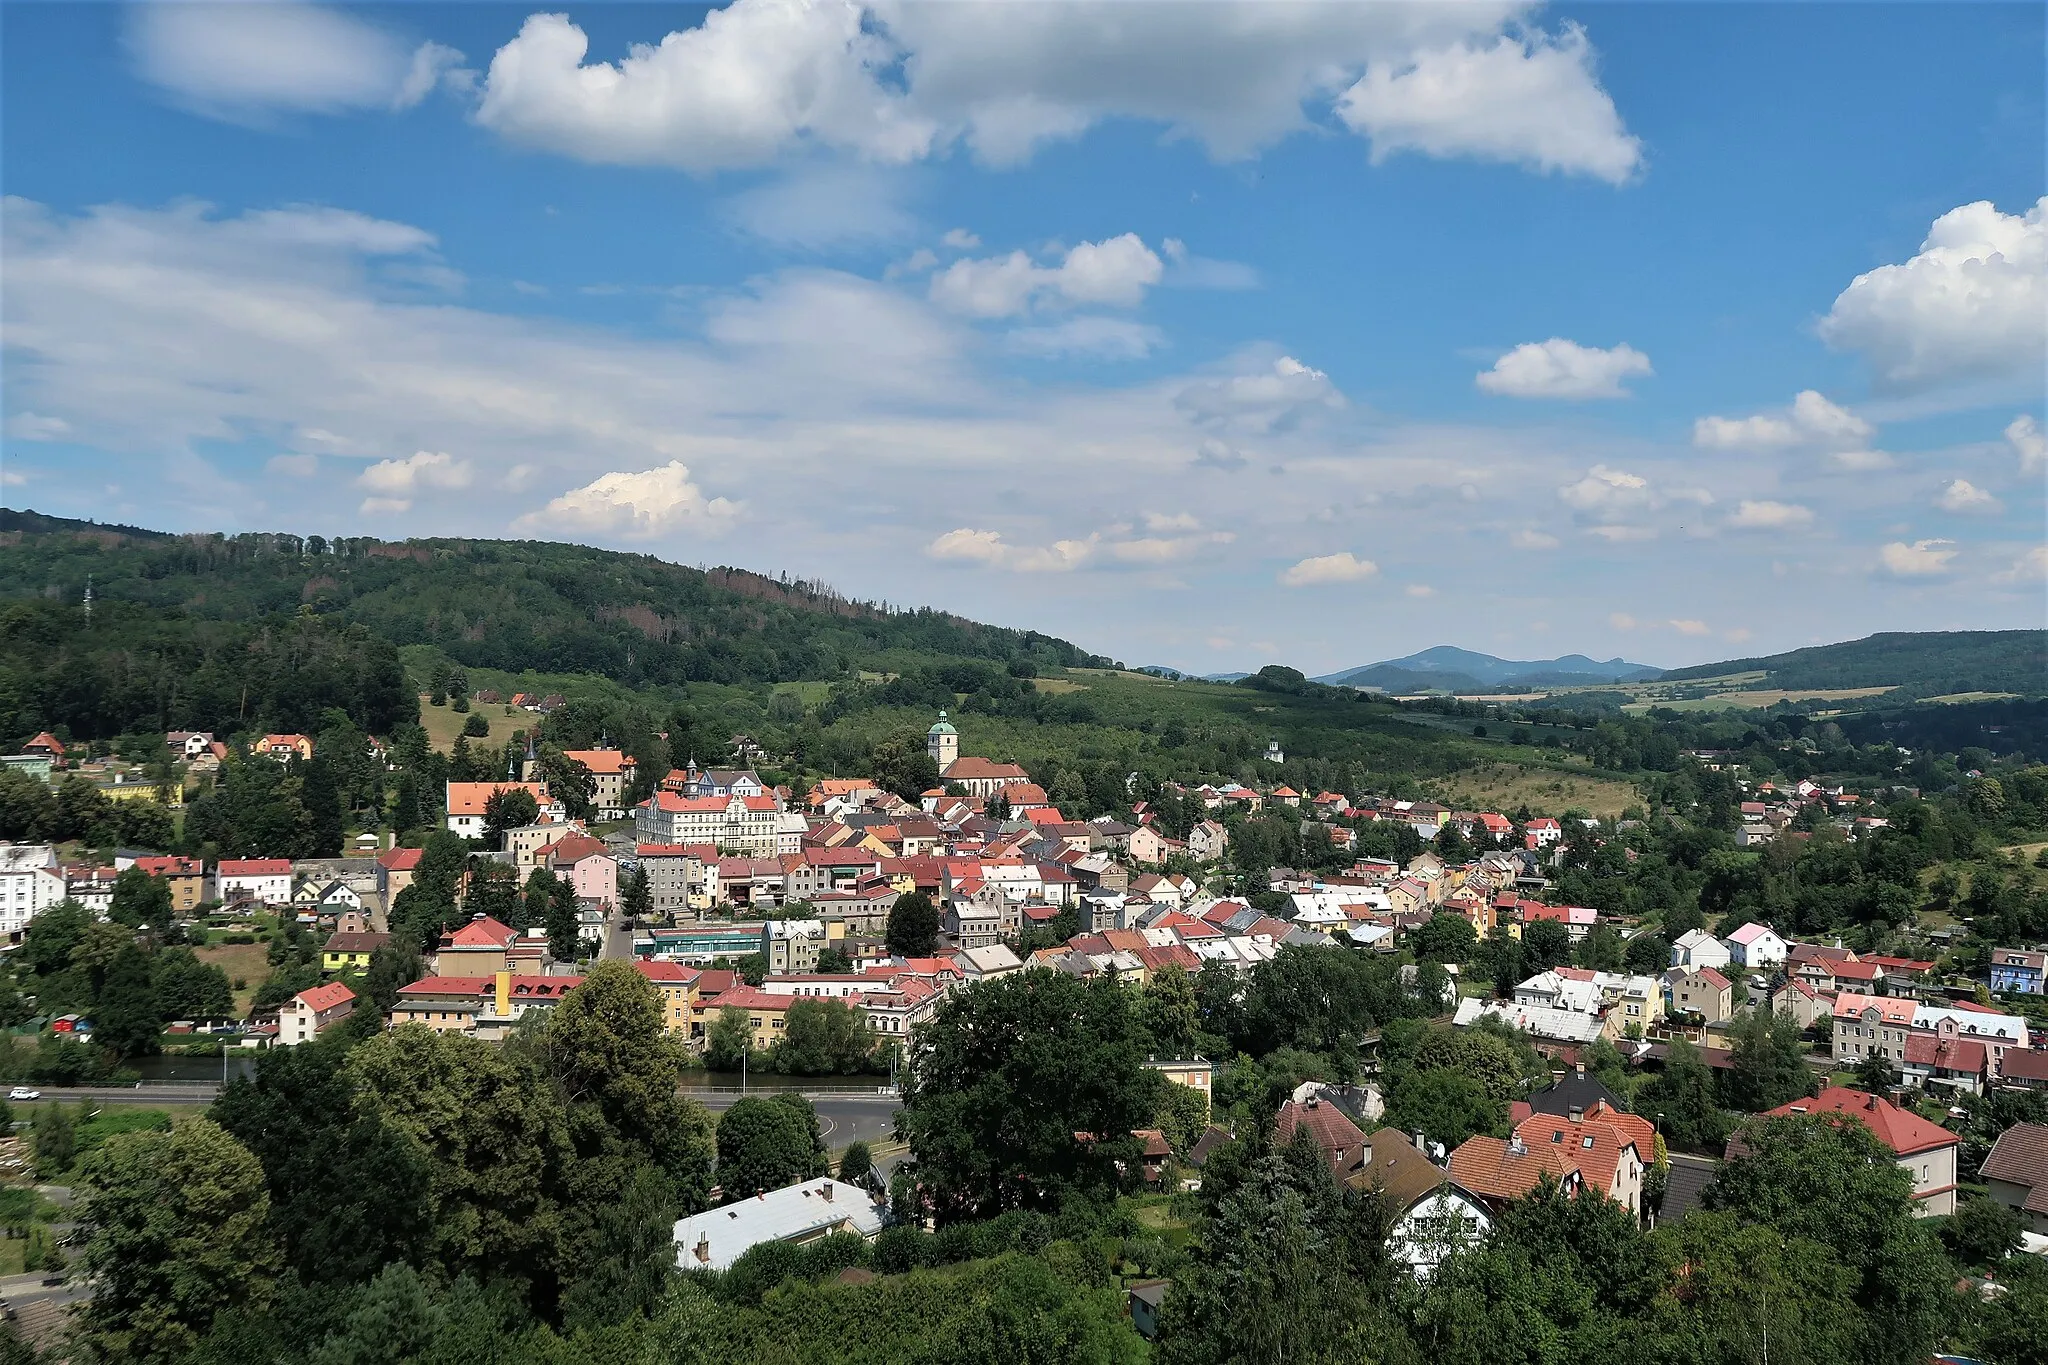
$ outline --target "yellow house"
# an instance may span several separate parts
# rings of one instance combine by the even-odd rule
[[[753,1048],[764,1051],[779,1040],[786,1025],[786,1011],[802,997],[773,994],[759,988],[739,985],[721,995],[715,1003],[721,1013],[727,1006],[744,1009],[749,1016]]]
[[[686,1038],[692,1036],[697,998],[696,984],[698,973],[693,969],[671,962],[636,960],[633,965],[640,974],[654,984],[662,996],[664,1022],[669,1033]]]
[[[343,933],[337,932],[330,937],[322,949],[322,970],[327,973],[368,970],[374,951],[389,942],[391,936],[386,933],[364,932]]]

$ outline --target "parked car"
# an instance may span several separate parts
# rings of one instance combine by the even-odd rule
[[[17,1086],[10,1091],[8,1098],[12,1101],[35,1101],[41,1099],[40,1091],[27,1087]]]

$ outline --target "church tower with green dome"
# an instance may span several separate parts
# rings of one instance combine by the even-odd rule
[[[947,720],[946,712],[942,710],[936,723],[930,727],[927,737],[927,751],[942,775],[959,756],[959,738],[957,730]]]

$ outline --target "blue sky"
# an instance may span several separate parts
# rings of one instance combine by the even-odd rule
[[[1122,659],[1209,671],[1288,661],[1314,673],[1446,642],[1523,658],[1575,651],[1675,665],[1890,630],[2040,625],[2048,582],[2043,405],[2048,275],[2042,11],[2038,5],[1462,6],[740,0],[725,9],[643,6],[6,5],[4,27],[4,496],[9,505],[179,529],[542,536],[823,578],[851,593],[1050,630]]]

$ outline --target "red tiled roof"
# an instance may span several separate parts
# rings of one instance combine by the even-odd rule
[[[573,863],[595,855],[608,855],[608,850],[603,841],[584,834],[568,834],[548,845],[543,850],[548,861]]]
[[[1564,1184],[1575,1169],[1560,1149],[1549,1146],[1514,1148],[1507,1140],[1479,1135],[1464,1142],[1451,1153],[1448,1170],[1451,1181],[1475,1194],[1498,1200],[1517,1200],[1536,1188],[1542,1176],[1547,1175]]]
[[[462,948],[475,947],[501,948],[518,937],[518,931],[490,917],[471,920],[443,938],[441,946]]]
[[[1300,1102],[1290,1100],[1281,1106],[1276,1121],[1276,1146],[1284,1147],[1292,1141],[1298,1128],[1306,1128],[1318,1148],[1323,1151],[1334,1171],[1342,1175],[1361,1163],[1365,1141],[1364,1133],[1335,1105],[1315,1100]]]
[[[150,876],[188,876],[203,874],[203,864],[199,858],[172,855],[140,857],[134,860],[134,864]]]
[[[1853,1118],[1868,1127],[1879,1140],[1897,1155],[1904,1156],[1958,1144],[1956,1135],[1879,1097],[1847,1087],[1833,1086],[1812,1099],[1795,1101],[1768,1112],[1768,1117],[1807,1114]]]
[[[2048,1082],[2048,1049],[2032,1049],[2010,1048],[2003,1053],[1999,1069],[2002,1078],[2019,1080],[2031,1080]]]
[[[1987,1072],[1988,1052],[1983,1042],[1973,1039],[1940,1039],[1921,1032],[1909,1034],[1906,1042],[1904,1060],[1910,1064],[1982,1076]]]
[[[299,993],[294,999],[316,1013],[324,1012],[355,999],[355,993],[343,983],[333,982],[310,988]]]
[[[264,876],[289,875],[293,869],[290,859],[241,859],[237,860],[221,860],[217,865],[217,874],[224,876]]]
[[[802,998],[796,995],[774,994],[752,986],[740,985],[721,993],[717,1002],[720,1008],[735,1007],[746,1009],[785,1010]]]
[[[686,984],[699,979],[701,974],[698,970],[674,962],[637,959],[633,962],[634,969],[645,978],[654,982],[669,982]]]
[[[418,848],[395,848],[386,851],[378,856],[377,863],[388,871],[408,871],[416,869],[425,850]]]
[[[491,976],[430,976],[400,988],[398,994],[402,997],[428,997],[432,998],[478,996],[491,989],[494,983]]]

